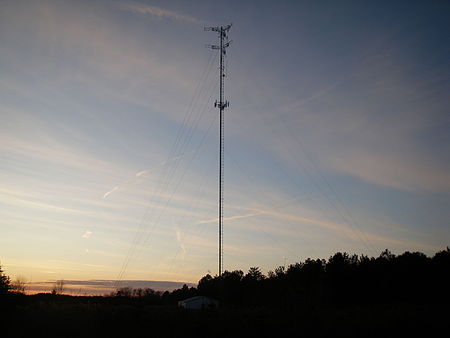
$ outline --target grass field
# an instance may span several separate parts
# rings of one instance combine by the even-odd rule
[[[77,297],[45,294],[32,296],[16,295],[4,298],[2,302],[3,313],[2,318],[2,336],[7,337],[269,337],[391,337],[438,336],[438,332],[449,332],[448,307],[444,305],[428,304],[415,305],[407,304],[380,304],[368,306],[356,306],[352,305],[338,306],[299,307],[290,309],[259,307],[227,307],[214,310],[182,310],[173,305],[150,305],[141,299],[109,297]]]

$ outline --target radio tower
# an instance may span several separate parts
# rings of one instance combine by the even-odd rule
[[[224,58],[226,55],[226,48],[229,47],[231,41],[228,41],[228,32],[231,27],[231,24],[226,26],[208,27],[203,28],[206,31],[214,31],[218,33],[220,42],[219,45],[207,45],[207,47],[214,49],[218,49],[220,53],[220,64],[219,68],[220,72],[220,80],[219,101],[215,101],[214,106],[219,108],[220,116],[219,141],[219,164],[218,211],[218,275],[221,276],[223,267],[223,187],[224,179],[223,181],[224,165],[224,108],[229,107],[229,102],[224,100],[224,79],[225,75],[224,68]]]

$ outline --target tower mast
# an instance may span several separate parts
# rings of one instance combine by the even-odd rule
[[[231,27],[231,24],[226,26],[208,27],[203,28],[206,31],[213,31],[218,32],[220,42],[219,45],[206,45],[213,49],[218,49],[220,54],[220,64],[219,68],[220,72],[220,78],[219,101],[215,101],[214,106],[219,108],[220,119],[219,134],[219,171],[218,184],[219,182],[218,191],[218,275],[221,276],[223,268],[223,187],[224,181],[223,177],[224,171],[224,108],[229,107],[229,102],[224,99],[224,79],[225,75],[224,62],[224,58],[226,55],[226,49],[230,44],[227,33]]]

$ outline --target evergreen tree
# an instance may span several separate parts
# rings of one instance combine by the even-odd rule
[[[0,264],[0,295],[8,293],[11,287],[11,284],[9,276],[5,275]]]

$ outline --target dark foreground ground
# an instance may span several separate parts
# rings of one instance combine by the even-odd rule
[[[215,310],[196,311],[179,309],[172,305],[150,305],[140,299],[123,299],[111,297],[79,297],[44,295],[26,296],[18,295],[0,298],[1,315],[0,324],[0,337],[192,337],[387,337],[433,337],[446,336],[450,330],[449,304],[425,304],[415,305],[398,303],[360,306],[350,305],[314,306],[285,309],[261,308],[222,308]]]

